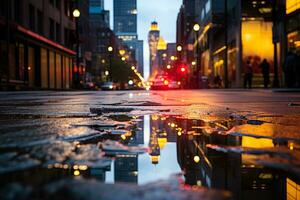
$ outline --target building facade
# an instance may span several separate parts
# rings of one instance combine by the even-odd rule
[[[150,56],[150,78],[153,78],[157,72],[158,66],[157,48],[160,36],[160,32],[158,27],[158,23],[154,21],[151,24],[150,30],[148,34],[148,41]]]
[[[187,22],[192,23],[192,16],[188,17],[187,4],[183,4],[178,15],[177,22],[177,44],[183,44],[183,60],[187,62],[190,67],[190,72],[195,72],[195,67],[191,64],[197,60],[199,64],[199,72],[194,73],[190,73],[189,78],[193,79],[195,74],[200,76],[199,82],[207,81],[207,85],[200,83],[203,87],[244,87],[245,64],[249,60],[253,68],[253,87],[263,87],[263,79],[262,72],[259,66],[263,59],[267,59],[270,65],[270,81],[269,86],[273,86],[284,85],[283,74],[283,66],[287,49],[291,47],[293,50],[297,43],[297,39],[290,39],[291,44],[287,47],[287,42],[285,30],[285,24],[291,27],[290,31],[291,35],[287,38],[294,37],[297,29],[297,17],[293,19],[296,15],[297,11],[297,4],[293,1],[287,2],[291,9],[286,11],[288,13],[287,18],[290,22],[291,26],[285,22],[285,1],[279,0],[270,2],[261,0],[257,1],[245,0],[241,1],[237,0],[195,0],[194,24],[200,24],[200,30],[196,32],[187,26]],[[221,85],[215,83],[216,77],[221,79]]]
[[[101,82],[106,81],[105,72],[109,67],[109,53],[107,48],[114,45],[114,38],[115,36],[113,32],[109,27],[110,16],[110,12],[108,10],[104,10],[104,0],[89,0],[89,25],[90,29],[89,33],[89,37],[91,56],[91,67],[88,73],[88,79],[94,82]]]
[[[73,61],[76,53],[72,50],[76,39],[74,35],[75,25],[74,20],[72,16],[73,2],[68,0],[63,1],[59,0],[4,0],[0,2],[0,29],[3,30],[0,34],[0,77],[1,85],[5,85],[5,87],[21,87],[32,88],[55,89],[68,89],[72,87]]]
[[[114,31],[118,38],[122,40],[124,44],[128,46],[131,52],[135,55],[136,65],[137,70],[138,70],[142,75],[144,71],[143,48],[143,40],[139,40],[138,38],[137,29],[137,1],[135,0],[114,0]]]

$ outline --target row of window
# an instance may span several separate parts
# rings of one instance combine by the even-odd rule
[[[31,4],[29,4],[29,28],[34,31],[37,32],[41,35],[45,35],[44,28],[44,22],[45,18],[43,13],[41,10],[37,9]],[[48,18],[49,26],[48,38],[59,43],[62,43],[62,28],[60,23],[56,22],[53,18],[50,17]],[[64,34],[64,45],[68,47],[72,46],[71,36],[72,32],[73,31],[67,28],[63,28]]]

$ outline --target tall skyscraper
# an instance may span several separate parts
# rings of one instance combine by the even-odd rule
[[[115,33],[119,36],[121,36],[120,38],[124,40],[124,41],[129,40],[137,39],[137,4],[136,0],[114,0],[114,29]]]
[[[135,58],[137,62],[137,68],[140,73],[143,74],[143,66],[144,68],[143,61],[143,42],[142,40],[138,40],[137,27],[137,1],[135,0],[114,0],[114,31],[118,38],[123,40],[124,42],[130,49],[131,50],[135,52]]]
[[[150,30],[148,36],[148,41],[150,53],[150,78],[153,77],[155,70],[157,70],[158,66],[157,51],[158,44],[160,36],[160,33],[157,22],[153,21],[151,24]]]

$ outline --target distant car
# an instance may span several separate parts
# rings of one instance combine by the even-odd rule
[[[112,83],[114,82],[106,82],[102,84],[101,87],[102,90],[114,90],[115,88],[114,84]]]
[[[164,90],[168,89],[169,82],[167,76],[164,76],[160,75],[158,76],[154,79],[155,80],[151,82],[151,89],[154,90]]]
[[[151,89],[154,90],[161,90],[176,89],[180,89],[181,83],[182,82],[172,80],[167,76],[162,75],[158,75],[151,83]]]
[[[181,83],[182,82],[176,81],[170,81],[169,85],[168,86],[169,89],[180,89]]]
[[[87,82],[83,84],[83,88],[86,89],[95,89],[95,84],[92,82]]]

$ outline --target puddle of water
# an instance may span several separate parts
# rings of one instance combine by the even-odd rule
[[[131,129],[113,137],[104,139],[116,140],[120,143],[110,142],[110,153],[106,152],[112,160],[106,160],[101,163],[93,160],[94,155],[90,156],[78,155],[73,156],[74,161],[63,160],[57,163],[53,163],[41,168],[37,167],[13,173],[0,175],[3,184],[18,181],[23,183],[37,185],[51,181],[74,176],[81,176],[87,178],[95,178],[105,183],[116,183],[121,182],[142,185],[168,178],[173,174],[182,173],[185,185],[204,186],[210,188],[229,190],[235,199],[285,199],[296,191],[300,193],[299,186],[299,170],[300,166],[299,155],[299,143],[293,140],[280,143],[271,137],[258,138],[247,135],[238,135],[224,134],[238,123],[233,120],[213,122],[207,122],[197,119],[186,119],[179,116],[155,115],[146,115],[140,118],[121,116],[121,121],[128,121],[132,124]],[[255,126],[259,132],[259,126],[266,128],[263,121],[244,121],[247,126]],[[100,159],[100,153],[105,153],[104,147],[100,145],[104,152],[96,152]],[[88,126],[95,130],[103,125],[94,126]],[[76,144],[77,154],[80,148],[80,144]],[[5,164],[5,159],[0,159],[0,163]],[[7,163],[12,160],[8,154]],[[73,145],[68,148],[73,149]],[[140,151],[146,149],[146,152]]]

